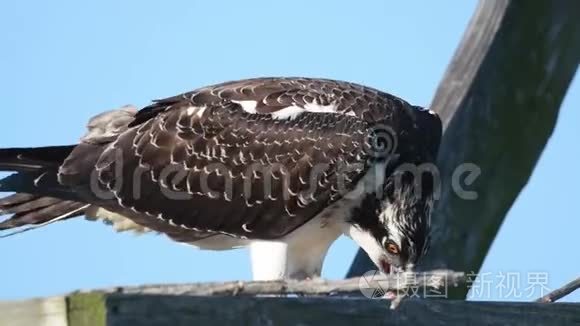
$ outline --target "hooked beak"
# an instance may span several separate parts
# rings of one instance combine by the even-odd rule
[[[400,273],[406,271],[412,272],[414,268],[414,264],[409,264],[403,267],[400,267],[389,264],[386,258],[381,258],[379,261],[379,268],[381,272],[385,274],[396,273]]]
[[[391,270],[391,265],[389,264],[385,258],[381,258],[379,262],[379,267],[382,273],[386,274],[390,274],[392,269]]]

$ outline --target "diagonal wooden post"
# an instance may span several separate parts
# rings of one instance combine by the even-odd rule
[[[580,61],[580,20],[577,15],[580,10],[580,1],[565,0],[512,1],[508,0],[481,0],[460,45],[436,93],[432,107],[442,118],[445,129],[438,160],[442,180],[441,195],[433,215],[434,233],[432,249],[422,262],[421,268],[446,268],[459,271],[478,272],[492,242],[505,216],[532,173],[533,169],[555,126],[559,108]],[[454,188],[452,175],[464,163],[475,164],[466,169],[478,169],[482,172],[471,185],[465,185],[465,180],[458,178]],[[375,268],[363,251],[359,251],[348,273],[349,278]],[[456,184],[477,194],[477,199],[467,200]],[[465,297],[468,289],[464,287],[453,296]]]

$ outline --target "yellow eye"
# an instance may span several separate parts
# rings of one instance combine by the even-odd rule
[[[388,252],[394,255],[398,255],[400,251],[397,245],[393,243],[388,243],[386,249]]]

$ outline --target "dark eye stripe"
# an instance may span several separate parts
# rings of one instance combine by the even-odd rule
[[[385,236],[384,236],[381,241],[381,244],[383,248],[385,248],[387,244],[388,238]]]

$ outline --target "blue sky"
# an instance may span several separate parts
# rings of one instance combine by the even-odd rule
[[[145,105],[152,99],[165,97],[212,83],[255,76],[308,76],[341,79],[365,84],[396,94],[417,105],[428,105],[475,7],[475,0],[434,2],[420,1],[230,1],[106,1],[89,3],[73,1],[29,2],[5,2],[0,5],[0,92],[2,119],[0,131],[0,147],[33,146],[74,143],[82,135],[87,119],[98,112],[127,104]],[[107,226],[82,220],[60,223],[15,237],[0,240],[0,300],[60,294],[70,291],[119,285],[241,279],[251,278],[246,250],[220,252],[202,251],[172,242],[161,236],[139,236],[113,233]],[[556,129],[530,181],[511,210],[483,266],[491,282],[490,293],[478,299],[497,300],[531,300],[538,292],[519,296],[502,288],[501,274],[520,275],[520,290],[524,291],[529,273],[547,273],[550,287],[560,285],[578,276],[580,270],[578,194],[580,151],[577,142],[579,138],[580,105],[580,82],[576,79],[567,95]],[[322,275],[330,279],[343,277],[357,249],[352,241],[342,238],[332,247]],[[566,299],[580,301],[580,293]]]

